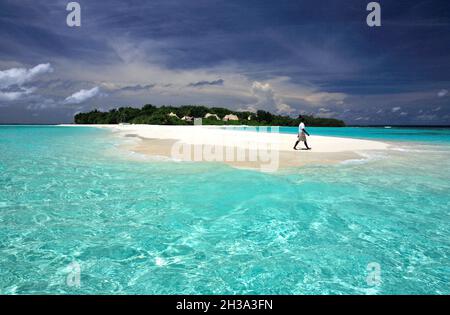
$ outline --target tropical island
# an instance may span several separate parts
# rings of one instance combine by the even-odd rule
[[[172,106],[164,106],[158,107],[150,104],[146,104],[142,108],[126,107],[121,107],[117,109],[112,109],[107,112],[95,110],[85,113],[79,113],[75,115],[74,120],[75,124],[118,124],[122,123],[137,124],[162,125],[194,125],[194,118],[202,118],[202,125],[238,125],[261,126],[298,126],[300,119],[281,115],[276,115],[264,110],[258,110],[256,113],[248,111],[233,111],[225,108],[217,107],[213,107],[209,108],[205,106],[187,105],[178,107]],[[325,118],[315,117],[311,115],[303,115],[307,126],[335,127],[344,127],[345,123],[341,120],[330,118]]]

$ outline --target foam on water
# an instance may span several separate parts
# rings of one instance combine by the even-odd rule
[[[387,154],[380,152],[373,151],[375,152],[355,152],[363,158],[357,159],[351,159],[340,162],[340,163],[345,165],[358,164],[362,164],[369,163],[369,162],[382,159],[387,158]]]

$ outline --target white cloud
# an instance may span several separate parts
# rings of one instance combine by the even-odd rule
[[[295,110],[295,109],[288,105],[283,103],[277,105],[278,113],[285,114],[291,114],[296,111]]]
[[[30,110],[43,110],[57,107],[59,104],[52,99],[50,98],[45,98],[41,96],[37,96],[32,100],[30,102],[25,109]]]
[[[396,112],[400,110],[402,108],[400,107],[393,107],[392,110],[392,112]]]
[[[309,103],[316,104],[322,104],[324,103],[333,102],[339,105],[340,105],[344,104],[344,100],[347,96],[346,94],[342,93],[317,92],[314,92],[302,98]]]
[[[406,116],[409,114],[406,112],[402,112],[401,111],[400,116]]]
[[[431,121],[436,119],[438,117],[435,115],[424,114],[422,115],[417,116],[417,119],[427,121]]]
[[[22,68],[13,68],[6,70],[0,72],[0,88],[2,89],[7,88],[14,85],[22,86],[24,84],[33,80],[36,76],[47,73],[52,72],[53,70],[50,64],[46,63],[47,64],[40,64],[30,69]]]
[[[27,88],[23,87],[16,91],[0,91],[0,101],[14,101],[19,99],[26,95],[28,95],[32,93],[35,89],[33,88]]]
[[[88,90],[83,89],[73,94],[66,98],[64,102],[68,104],[79,104],[100,94],[100,90],[97,86],[93,88]]]
[[[272,87],[269,83],[265,83],[254,81],[252,84],[251,90],[252,96],[256,97],[257,102],[253,104],[249,104],[245,110],[253,111],[254,112],[259,109],[268,110],[276,109],[277,112],[281,114],[292,114],[296,110],[289,105],[284,103],[282,99],[276,95]]]
[[[437,97],[442,97],[446,96],[449,92],[449,91],[445,89],[441,89],[443,90],[439,91],[437,95],[439,96]]]
[[[45,64],[40,64],[34,67],[29,69],[23,68],[13,68],[6,70],[0,71],[0,101],[14,101],[19,99],[34,92],[35,88],[22,86],[31,81],[36,77],[42,74],[49,73],[53,71],[53,70],[50,64],[48,63]]]
[[[317,117],[326,118],[332,118],[337,116],[337,113],[327,108],[322,108],[324,107],[320,108],[319,108],[318,112],[315,114]]]
[[[180,105],[191,103],[209,105],[221,105],[233,109],[255,111],[259,109],[286,114],[296,114],[300,108],[315,112],[311,107],[315,107],[343,105],[349,96],[343,93],[331,93],[322,90],[316,84],[306,81],[296,82],[287,76],[276,76],[263,81],[256,79],[257,83],[254,87],[255,80],[254,75],[250,76],[245,73],[259,72],[257,68],[249,72],[247,68],[235,62],[225,62],[209,68],[185,69],[172,69],[165,67],[165,62],[158,57],[165,55],[160,52],[166,48],[151,42],[145,43],[131,43],[125,38],[122,43],[115,41],[111,44],[123,61],[115,63],[105,68],[101,65],[91,65],[87,68],[83,63],[75,65],[71,63],[69,68],[60,68],[60,76],[71,74],[69,79],[84,82],[92,82],[92,86],[98,86],[103,90],[109,91],[118,87],[132,85],[145,85],[151,82],[156,85],[151,89],[151,102],[157,105],[166,104]],[[149,101],[149,93],[140,93],[111,93],[108,103],[113,104],[121,104],[125,103],[144,104]],[[214,82],[219,78],[223,80],[223,85],[208,85],[207,89],[194,89],[188,85],[193,82]],[[152,47],[159,53],[149,54],[147,50],[154,51]]]

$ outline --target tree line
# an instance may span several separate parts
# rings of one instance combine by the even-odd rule
[[[122,107],[105,112],[97,110],[84,113],[79,113],[75,115],[74,120],[75,124],[117,124],[121,123],[163,125],[192,125],[193,123],[189,118],[202,118],[202,124],[207,125],[239,125],[262,126],[298,126],[299,122],[299,118],[294,118],[287,116],[273,114],[267,111],[259,110],[255,113],[247,111],[233,111],[225,108],[217,107],[209,108],[205,106],[187,105],[179,107],[169,106],[164,106],[158,107],[150,104],[146,104],[142,108],[126,107]],[[305,122],[308,126],[342,127],[346,124],[341,120],[330,118],[325,118],[315,117],[311,115],[303,115]],[[233,120],[223,121],[222,119],[228,114],[236,115],[239,120]],[[214,117],[204,118],[207,113],[214,114],[218,116],[220,120]],[[180,119],[184,117],[188,120]]]

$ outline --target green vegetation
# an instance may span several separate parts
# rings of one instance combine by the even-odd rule
[[[188,105],[179,107],[167,106],[158,107],[148,104],[139,109],[131,107],[122,107],[118,109],[113,109],[108,112],[103,112],[96,110],[86,113],[80,113],[74,116],[74,120],[76,124],[116,124],[120,123],[141,124],[168,125],[192,125],[194,121],[189,121],[190,118],[203,118],[202,124],[207,125],[239,125],[262,126],[298,126],[299,122],[299,118],[292,118],[288,116],[275,115],[266,111],[260,110],[255,113],[249,112],[238,112],[223,108],[216,107],[208,108],[204,106],[200,106]],[[305,123],[309,126],[316,126],[339,127],[345,126],[344,122],[340,120],[329,118],[319,118],[307,115],[304,115]],[[221,119],[230,114],[236,115],[239,120],[232,120],[224,121]],[[215,114],[222,120],[218,120],[214,117],[204,118],[207,113]],[[182,120],[186,115],[189,120]]]

